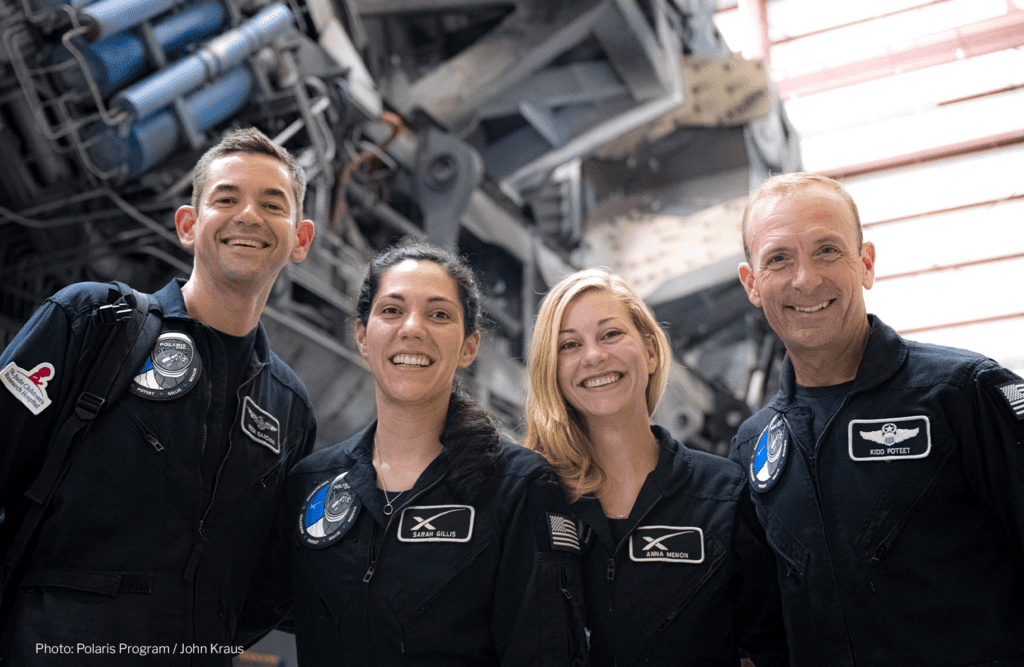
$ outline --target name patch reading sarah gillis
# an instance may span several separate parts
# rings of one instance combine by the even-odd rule
[[[476,509],[469,505],[433,505],[431,506],[412,506],[404,508],[400,516],[398,531],[398,539],[403,542],[468,542],[472,536]]]

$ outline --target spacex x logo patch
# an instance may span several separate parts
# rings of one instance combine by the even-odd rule
[[[698,564],[704,561],[704,548],[703,531],[699,527],[657,526],[640,526],[630,535],[629,554],[633,562],[664,562]]]
[[[398,531],[398,539],[403,542],[468,542],[472,536],[475,512],[471,505],[435,505],[433,506],[416,506],[406,507],[401,513]]]
[[[919,416],[866,420],[851,420],[848,427],[850,458],[856,461],[880,461],[923,458],[930,454],[930,422],[928,416]]]

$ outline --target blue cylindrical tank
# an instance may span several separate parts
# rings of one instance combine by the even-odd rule
[[[111,106],[129,114],[132,119],[142,119],[159,110],[227,70],[240,64],[246,57],[293,27],[291,12],[284,4],[276,4],[261,12],[238,28],[227,32],[213,39],[193,55],[182,59],[165,69],[118,93],[111,102]]]
[[[126,136],[119,135],[117,129],[98,123],[93,126],[93,136],[97,138],[89,148],[90,157],[95,165],[103,171],[112,171],[127,165],[127,177],[131,178],[143,174],[166,158],[184,141],[185,131],[174,111],[168,110],[152,116],[135,125]],[[211,85],[191,95],[183,101],[184,121],[198,134],[216,125],[232,115],[248,102],[253,89],[254,77],[246,67],[240,67],[227,74]]]
[[[88,28],[85,38],[92,42],[103,39],[161,14],[178,4],[182,0],[100,0],[78,11],[79,22]]]
[[[79,39],[74,40],[75,47],[82,53],[90,69],[90,73],[105,98],[130,81],[139,77],[147,68],[151,61],[141,39],[130,30],[126,30],[92,44]],[[216,0],[208,0],[153,26],[153,33],[157,44],[161,46],[166,56],[171,59],[179,58],[187,46],[216,32],[225,22],[226,12],[222,4]],[[67,87],[83,91],[86,87],[86,79],[78,66],[62,70],[61,80]],[[65,48],[61,48],[57,59],[63,61],[72,57]]]

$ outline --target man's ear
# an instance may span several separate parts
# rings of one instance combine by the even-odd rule
[[[873,285],[875,270],[875,261],[876,253],[875,248],[872,242],[863,242],[861,250],[861,259],[864,264],[866,269],[862,284],[865,289],[870,289]]]
[[[179,240],[183,247],[189,249],[193,248],[195,244],[194,228],[196,223],[196,211],[191,205],[185,205],[178,208],[175,214],[175,224]]]
[[[290,256],[292,262],[300,262],[304,260],[310,248],[315,232],[315,224],[310,220],[306,219],[298,222],[296,233],[298,242]]]
[[[749,301],[755,306],[759,308],[762,306],[762,300],[755,284],[753,268],[747,263],[743,261],[738,268],[739,278],[747,294]]]

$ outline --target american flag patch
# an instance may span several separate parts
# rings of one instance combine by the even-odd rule
[[[1024,383],[1015,383],[1011,382],[998,386],[997,389],[1002,393],[1008,404],[1018,420],[1024,419]]]
[[[552,549],[579,553],[580,549],[577,528],[575,523],[570,517],[563,515],[551,513],[547,513]]]

